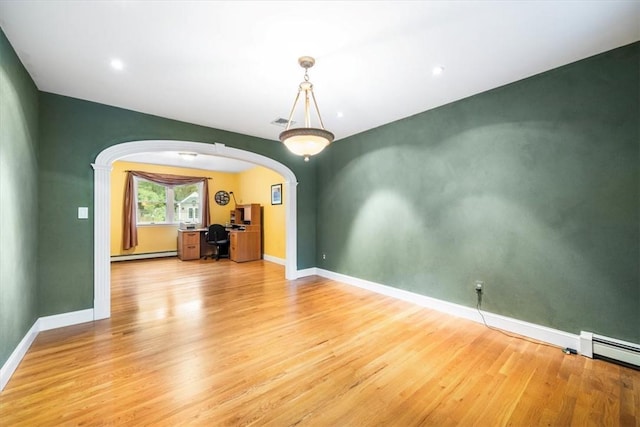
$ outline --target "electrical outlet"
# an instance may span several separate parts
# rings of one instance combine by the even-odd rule
[[[322,259],[325,260],[326,260],[326,255],[324,252],[322,255]]]
[[[475,288],[476,292],[483,292],[484,282],[480,280],[476,280],[475,283]]]

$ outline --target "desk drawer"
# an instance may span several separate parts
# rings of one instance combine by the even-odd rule
[[[188,245],[198,245],[200,241],[200,233],[198,232],[183,232],[182,235],[183,240],[183,244]]]
[[[181,259],[184,260],[190,260],[199,259],[200,255],[200,250],[199,245],[184,245],[181,252]]]
[[[179,231],[178,234],[178,258],[182,260],[195,260],[200,258],[200,231],[191,231],[187,232]]]

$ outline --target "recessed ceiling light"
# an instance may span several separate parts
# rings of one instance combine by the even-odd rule
[[[120,71],[123,70],[124,66],[124,63],[119,59],[112,59],[110,63],[111,67],[116,70]]]
[[[432,73],[434,76],[438,76],[443,74],[444,70],[444,67],[442,66],[437,66],[433,68]]]
[[[339,111],[338,113],[337,111],[337,118],[342,118],[344,116],[343,112]]]

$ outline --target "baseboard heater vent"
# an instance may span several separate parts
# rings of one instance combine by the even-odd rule
[[[640,345],[587,332],[582,331],[580,337],[580,353],[584,356],[592,358],[599,358],[615,362],[638,369],[640,369]]]
[[[177,251],[167,251],[163,252],[159,252],[138,254],[116,256],[112,256],[110,259],[111,262],[134,260],[146,259],[155,258],[168,257],[177,256]]]

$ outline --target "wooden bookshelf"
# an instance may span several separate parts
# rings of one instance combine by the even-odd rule
[[[260,204],[247,204],[245,205],[237,205],[235,209],[230,212],[230,223],[241,228],[234,228],[230,233],[230,260],[237,262],[244,262],[262,259],[262,208]]]

